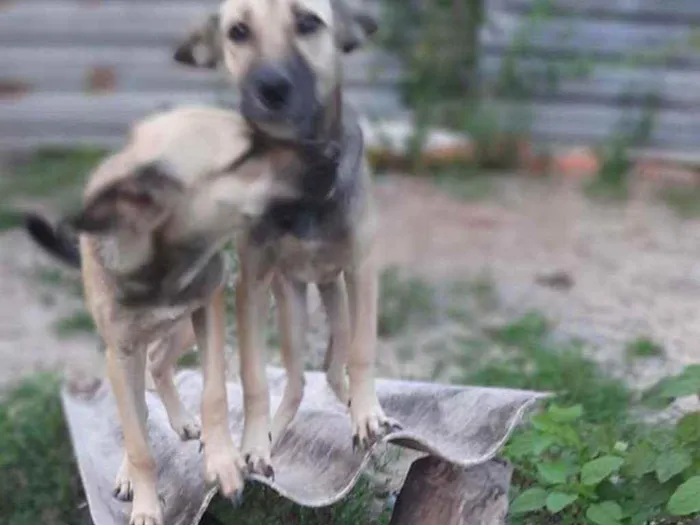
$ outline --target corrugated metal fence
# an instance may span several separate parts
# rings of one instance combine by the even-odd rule
[[[195,23],[217,7],[218,0],[0,0],[0,149],[28,148],[41,145],[112,144],[121,141],[129,122],[165,105],[193,101],[212,102],[230,96],[230,91],[217,74],[190,70],[176,65],[171,58],[174,46]],[[529,57],[521,66],[585,56],[596,64],[591,73],[581,78],[565,80],[556,91],[532,99],[532,130],[540,138],[578,142],[600,140],[609,134],[630,103],[629,92],[644,93],[652,89],[662,100],[652,144],[663,147],[690,151],[700,144],[700,53],[690,45],[696,37],[693,32],[700,23],[700,0],[553,0],[553,12],[539,23],[528,48]],[[346,58],[347,96],[363,112],[371,116],[391,116],[403,111],[397,86],[401,72],[396,59],[374,48]],[[534,0],[487,0],[487,14],[492,26],[483,32],[483,68],[487,76],[495,74],[519,27],[526,22]],[[641,56],[643,65],[610,65],[618,59]]]

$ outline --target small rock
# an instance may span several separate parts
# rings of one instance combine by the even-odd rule
[[[535,278],[535,282],[540,285],[563,291],[569,291],[574,285],[574,279],[569,273],[563,270],[555,270],[553,271],[540,273]]]

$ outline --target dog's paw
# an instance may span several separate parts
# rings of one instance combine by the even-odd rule
[[[242,449],[248,473],[261,475],[270,479],[274,479],[274,470],[271,464],[271,454],[272,432],[260,432],[255,433],[251,432],[244,433],[243,445]]]
[[[112,493],[115,498],[121,501],[127,502],[133,500],[133,488],[131,479],[129,472],[128,462],[125,456],[121,465],[116,477],[114,488]]]
[[[205,478],[208,483],[213,484],[218,484],[221,494],[227,498],[238,497],[240,491],[242,491],[244,484],[243,475],[242,475],[245,465],[240,454],[230,439],[222,439],[214,441],[208,441],[204,447]]]
[[[370,403],[353,402],[352,399],[349,404],[352,422],[353,434],[352,440],[353,450],[365,451],[372,447],[375,443],[391,432],[401,430],[402,426],[395,420],[385,415],[383,410],[377,401]]]
[[[151,514],[138,513],[140,514],[132,514],[129,525],[162,525],[163,523],[162,519],[158,516]]]
[[[149,484],[143,484],[138,486],[134,493],[131,515],[129,525],[163,525],[163,514],[162,507],[163,503],[156,492],[155,485]]]
[[[157,498],[145,498],[139,502],[139,498],[135,498],[130,520],[128,525],[163,525],[162,509]]]
[[[196,419],[188,414],[176,420],[171,421],[171,425],[174,431],[175,431],[182,441],[197,440],[201,438],[201,428],[199,422],[195,420]]]

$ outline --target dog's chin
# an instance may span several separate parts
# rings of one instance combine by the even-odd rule
[[[294,104],[292,109],[281,112],[265,110],[254,97],[248,98],[244,94],[241,105],[241,114],[252,126],[265,135],[271,138],[288,141],[301,141],[313,139],[317,131],[316,126],[316,118],[320,111],[320,107],[317,103]]]

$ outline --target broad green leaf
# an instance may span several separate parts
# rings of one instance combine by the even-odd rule
[[[618,457],[608,455],[593,460],[583,465],[581,472],[581,483],[585,485],[596,485],[614,473],[617,472],[623,463],[622,459]]]
[[[695,444],[700,442],[700,412],[695,412],[686,415],[677,422],[676,429],[676,434],[680,442],[686,444]]]
[[[685,368],[681,374],[670,378],[665,378],[649,389],[644,394],[643,398],[647,404],[660,407],[672,400],[676,398],[683,397],[700,393],[700,366],[696,365],[692,365]]]
[[[557,462],[543,463],[537,464],[538,473],[545,482],[551,485],[554,485],[566,483],[568,477],[578,472],[575,466],[562,461]]]
[[[538,487],[534,487],[525,491],[516,498],[510,506],[510,513],[513,515],[521,514],[542,509],[545,505],[547,496],[547,492],[545,489]]]
[[[535,441],[538,436],[536,432],[530,430],[513,436],[507,446],[508,455],[514,458],[522,458],[526,456],[534,454],[537,455],[535,451]]]
[[[667,508],[670,514],[677,516],[683,516],[700,512],[700,476],[696,476],[691,478],[681,485],[678,488],[669,500]]]
[[[559,492],[552,492],[547,496],[546,503],[546,507],[549,512],[553,514],[557,514],[570,505],[578,499],[578,495]]]
[[[674,377],[667,380],[662,386],[660,390],[660,395],[665,398],[670,399],[688,396],[696,394],[700,392],[700,378],[693,375],[689,375],[681,374],[680,376]]]
[[[569,445],[578,448],[581,446],[581,440],[577,431],[570,426],[567,425],[560,428],[557,434],[562,442],[567,445]]]
[[[625,459],[625,472],[632,477],[641,478],[643,475],[654,471],[657,454],[656,450],[647,443],[643,442],[631,448]]]
[[[557,405],[552,405],[547,411],[552,420],[561,423],[569,423],[578,420],[583,414],[583,408],[581,404],[568,407],[561,407]]]
[[[586,517],[591,521],[597,525],[619,525],[622,517],[622,509],[617,503],[610,501],[591,505],[587,510]]]
[[[673,450],[663,453],[657,457],[655,464],[655,471],[659,482],[664,483],[673,477],[692,465],[692,458],[688,453],[682,450]]]
[[[539,434],[534,437],[533,442],[533,450],[534,454],[539,456],[551,446],[555,443],[555,438],[552,436]]]
[[[560,429],[561,425],[556,422],[545,413],[546,414],[537,414],[531,418],[531,423],[534,428],[542,432],[555,434]]]
[[[664,507],[678,486],[671,483],[659,484],[655,475],[650,473],[645,475],[641,478],[634,491],[634,497],[640,508]]]

